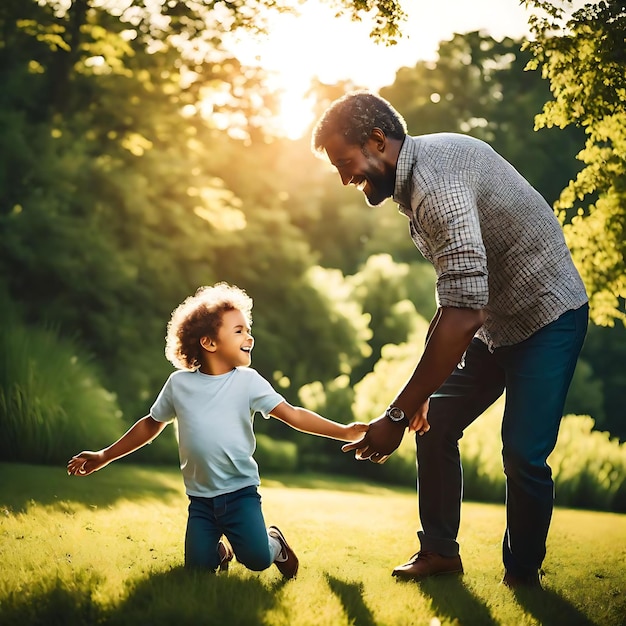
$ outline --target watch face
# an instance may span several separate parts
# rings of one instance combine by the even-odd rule
[[[400,408],[396,407],[390,407],[387,411],[387,416],[393,421],[401,421],[405,417],[404,413]]]

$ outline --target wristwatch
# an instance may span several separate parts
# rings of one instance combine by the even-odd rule
[[[404,420],[406,416],[403,410],[399,408],[394,406],[389,406],[386,411],[385,414],[391,421],[396,422],[400,422]]]

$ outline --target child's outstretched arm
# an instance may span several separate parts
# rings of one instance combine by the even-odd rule
[[[282,402],[269,413],[271,415],[284,422],[293,428],[300,431],[344,441],[354,441],[360,439],[364,433],[368,430],[368,424],[356,422],[346,425],[327,419],[310,410],[300,407],[295,407],[286,402]]]
[[[84,451],[74,456],[68,461],[67,469],[68,475],[86,476],[102,468],[113,461],[129,454],[150,442],[160,434],[167,424],[166,422],[158,422],[148,415],[140,419],[119,439],[108,447],[98,451]]]

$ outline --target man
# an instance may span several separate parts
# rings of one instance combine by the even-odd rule
[[[396,578],[419,580],[431,575],[463,572],[457,539],[462,495],[462,474],[458,443],[463,431],[507,389],[502,431],[507,521],[503,542],[504,584],[510,587],[540,587],[540,573],[553,506],[553,483],[547,457],[555,446],[566,395],[587,329],[588,299],[553,210],[534,188],[504,159],[483,142],[465,135],[446,133],[409,137],[402,117],[386,100],[367,92],[353,92],[334,102],[321,117],[313,132],[312,149],[318,154],[325,154],[339,172],[343,185],[353,184],[365,194],[368,204],[375,207],[391,196],[407,219],[414,244],[436,269],[438,309],[430,325],[423,354],[411,376],[383,415],[371,422],[369,431],[360,441],[344,446],[344,451],[355,450],[355,457],[381,463],[398,447],[406,428],[416,433],[419,511],[422,528],[418,533],[420,549],[407,563],[393,569]]]

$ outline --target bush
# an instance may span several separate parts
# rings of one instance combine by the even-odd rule
[[[564,417],[562,424],[557,445],[549,461],[554,471],[556,487],[556,503],[563,506],[594,509],[624,513],[626,509],[626,444],[620,444],[617,439],[611,439],[609,433],[594,431],[594,420],[589,416],[571,416]]]
[[[13,306],[6,296],[0,294],[0,348],[3,357],[0,363],[0,460],[35,463],[62,463],[89,443],[108,444],[119,436],[122,427],[121,414],[114,396],[100,385],[96,370],[70,341],[61,339],[54,329],[28,328],[20,322]]]
[[[254,457],[258,464],[261,472],[277,472],[284,473],[293,472],[297,469],[298,459],[297,447],[295,443],[282,440],[276,440],[264,434],[257,434],[256,439],[257,443],[256,450]]]
[[[556,446],[548,461],[552,469],[555,485],[555,503],[560,506],[619,512],[626,512],[626,444],[621,444],[605,432],[594,431],[594,420],[589,416],[568,415],[563,418]],[[505,493],[505,482],[502,467],[500,426],[503,412],[504,398],[502,398],[468,428],[460,443],[464,472],[465,497],[469,500],[503,502]]]

